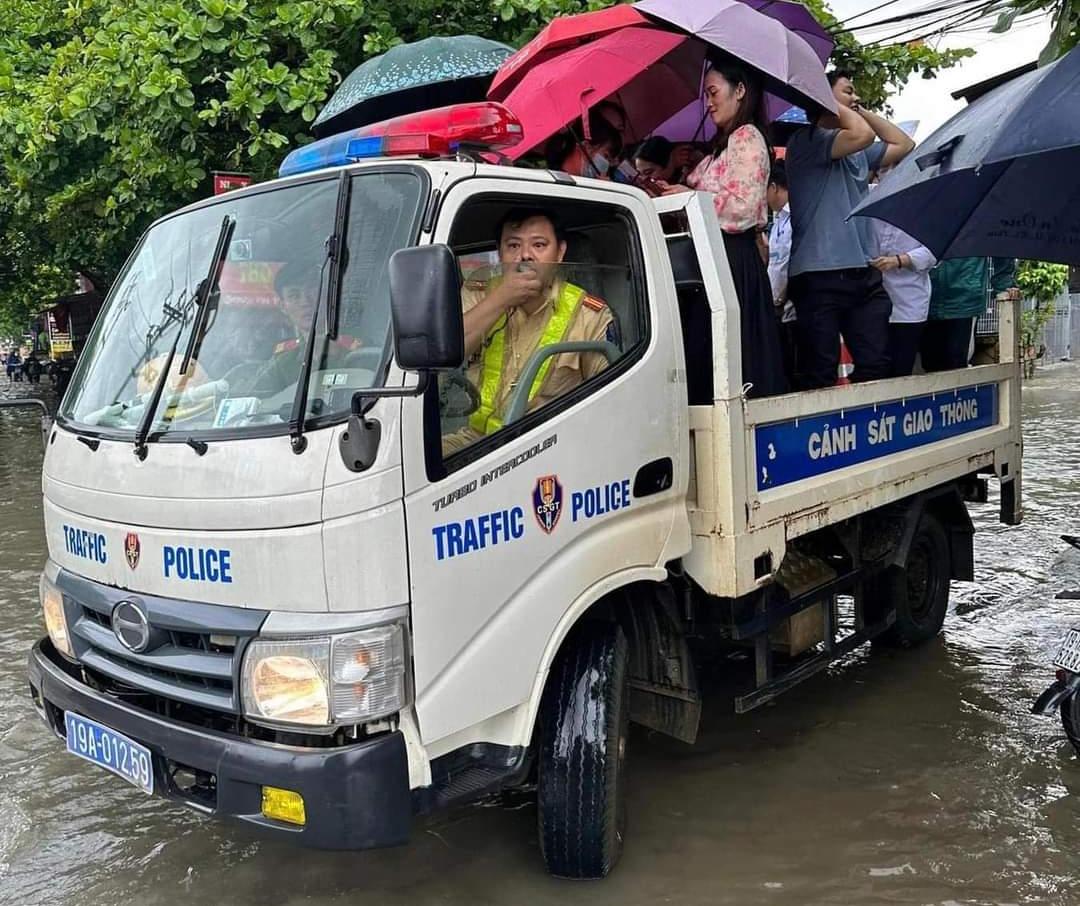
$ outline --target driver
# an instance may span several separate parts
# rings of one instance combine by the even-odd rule
[[[320,302],[320,279],[321,265],[299,265],[287,263],[280,268],[275,277],[275,289],[294,332],[294,336],[277,343],[274,347],[271,359],[260,371],[255,385],[259,388],[277,392],[295,384],[299,376],[306,352],[308,335],[316,310]],[[317,335],[312,370],[326,370],[344,367],[344,361],[348,353],[360,348],[362,344],[354,337],[339,332],[338,338],[327,343],[325,360],[320,364],[318,359],[321,349],[321,335]]]
[[[501,219],[496,232],[502,276],[490,278],[474,273],[465,283],[462,296],[468,381],[478,390],[479,405],[469,418],[469,426],[443,439],[444,453],[460,449],[498,430],[522,370],[536,348],[561,342],[586,341],[618,343],[618,330],[607,303],[559,277],[559,271],[566,252],[567,242],[554,215],[547,210],[518,208],[510,211]],[[546,360],[528,391],[528,412],[566,394],[607,367],[607,359],[601,352],[564,353]]]

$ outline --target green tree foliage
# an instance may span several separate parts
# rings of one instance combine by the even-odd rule
[[[0,207],[0,320],[13,321],[41,305],[55,286],[69,287],[73,271],[88,273],[103,290],[115,276],[140,233],[156,217],[209,193],[209,169],[245,170],[262,180],[273,175],[287,148],[308,140],[310,123],[343,76],[363,60],[398,43],[438,34],[474,33],[519,45],[555,16],[610,5],[612,0],[179,0],[5,0],[0,6],[0,165],[4,188]],[[959,58],[956,52],[940,54],[922,46],[862,48],[848,35],[839,36],[838,62],[859,72],[859,89],[870,105],[879,105],[915,71],[928,76]],[[834,21],[819,0],[811,0],[811,6],[826,24]]]
[[[1016,283],[1025,297],[1034,300],[1037,304],[1052,303],[1061,293],[1067,285],[1069,276],[1069,268],[1065,265],[1025,260],[1018,263]]]
[[[1051,34],[1047,44],[1040,53],[1039,65],[1046,65],[1063,55],[1080,43],[1080,0],[1008,0],[997,7],[1000,11],[997,22],[991,30],[999,33],[1009,30],[1017,18],[1046,12],[1050,14],[1052,26]]]
[[[1034,307],[1023,311],[1021,318],[1021,328],[1022,344],[1025,350],[1036,345],[1044,326],[1055,313],[1055,301],[1068,284],[1069,268],[1064,265],[1028,260],[1018,262],[1016,277],[1016,284],[1025,297],[1034,301]]]

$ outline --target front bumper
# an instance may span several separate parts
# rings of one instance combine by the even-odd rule
[[[152,754],[156,793],[218,817],[237,819],[297,844],[320,849],[364,849],[402,844],[408,841],[412,810],[406,750],[402,733],[395,732],[353,745],[331,749],[310,749],[244,739],[178,723],[136,709],[90,688],[65,670],[47,639],[34,646],[29,657],[28,674],[33,701],[39,713],[58,737],[65,738],[64,712],[69,710],[114,729],[147,747]],[[303,796],[307,819],[304,827],[296,827],[261,816],[261,787],[265,785],[296,791]],[[192,792],[176,782],[177,770],[214,778]]]

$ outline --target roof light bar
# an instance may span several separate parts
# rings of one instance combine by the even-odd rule
[[[522,125],[508,108],[493,102],[478,102],[451,106],[406,115],[345,132],[316,141],[290,153],[279,167],[279,176],[289,176],[377,157],[439,157],[454,154],[462,145],[483,150],[497,150],[520,143],[523,135]]]

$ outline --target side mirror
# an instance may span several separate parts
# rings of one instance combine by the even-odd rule
[[[435,244],[398,250],[389,259],[389,276],[396,362],[405,370],[422,372],[454,370],[464,363],[464,333],[459,272],[455,256],[447,245]]]

